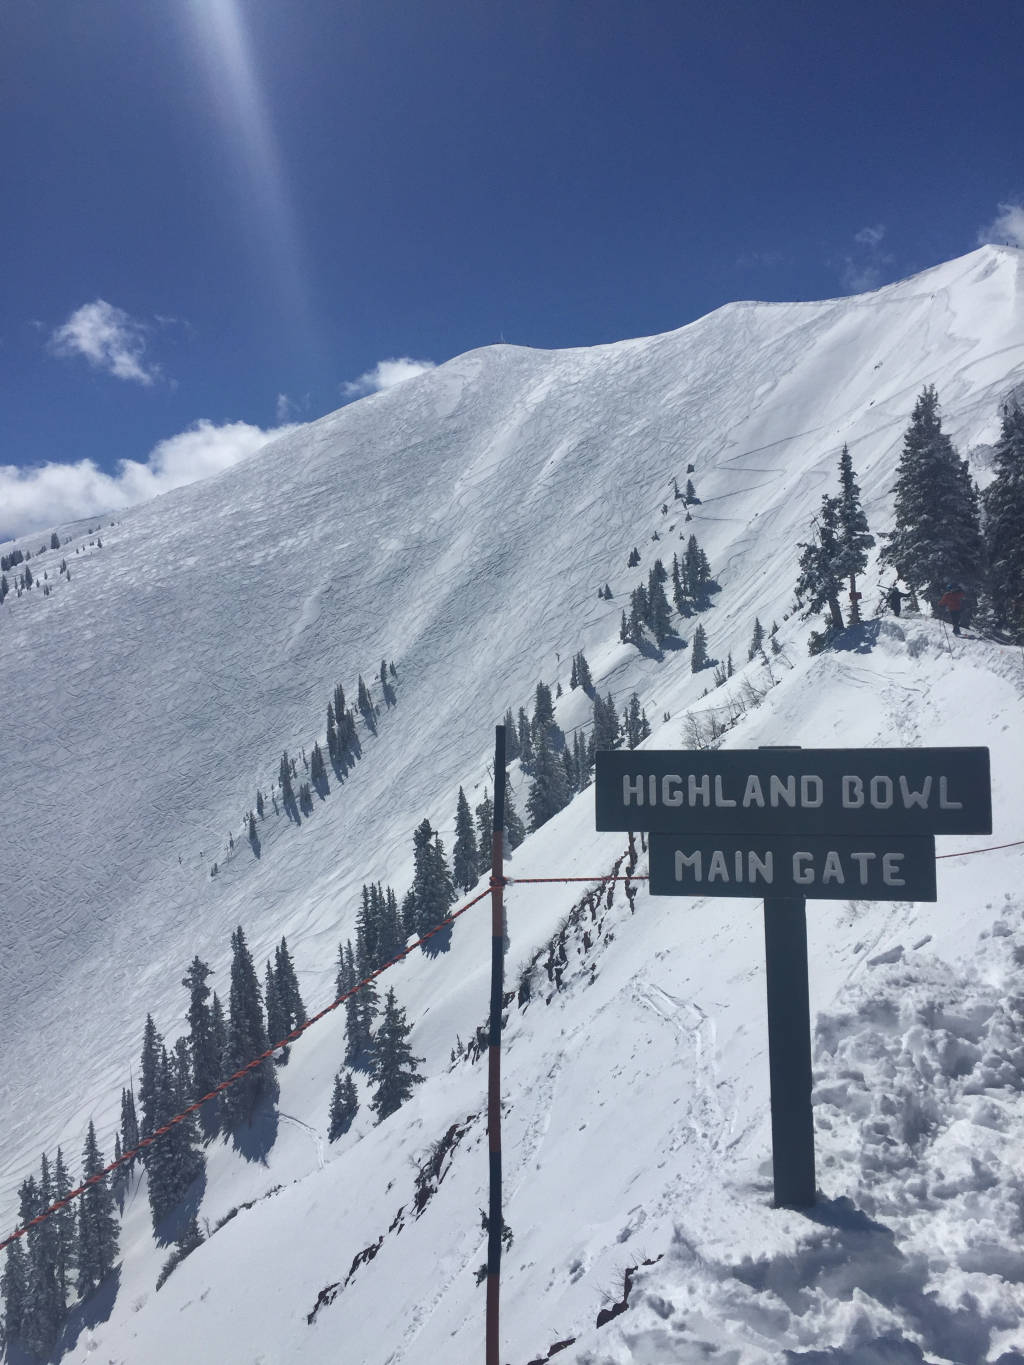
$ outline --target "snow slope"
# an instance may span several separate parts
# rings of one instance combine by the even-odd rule
[[[528,702],[538,677],[567,686],[571,653],[584,647],[602,692],[639,690],[661,748],[679,745],[685,710],[723,704],[681,651],[656,661],[617,643],[618,614],[653,562],[696,532],[723,588],[705,622],[713,655],[743,660],[754,617],[781,620],[791,606],[797,546],[849,442],[874,530],[884,528],[900,437],[922,384],[937,384],[947,429],[963,451],[994,439],[1000,398],[1024,377],[1022,253],[989,247],[874,294],[814,304],[734,304],[669,335],[558,354],[489,347],[307,426],[230,471],[129,512],[70,561],[73,581],[0,607],[3,953],[2,1189],[10,1220],[16,1181],[59,1141],[77,1152],[89,1115],[109,1134],[147,1010],[171,1038],[184,1027],[180,973],[195,952],[213,963],[223,992],[229,931],[242,922],[259,961],[286,932],[309,1004],[331,998],[337,941],[350,933],[363,881],[408,885],[412,828],[427,814],[450,844],[457,788],[480,800],[495,720]],[[562,991],[541,971],[534,1000],[511,1013],[506,1063],[508,1219],[516,1239],[506,1263],[504,1355],[524,1364],[571,1335],[575,1360],[778,1360],[784,1350],[854,1349],[892,1333],[906,1359],[988,1360],[1023,1340],[1017,1263],[997,1253],[1016,1234],[1011,1152],[1024,1118],[1014,1086],[992,1060],[1021,936],[1020,849],[941,862],[938,906],[846,904],[812,907],[812,1007],[819,1012],[819,1183],[830,1201],[817,1221],[767,1209],[767,1088],[758,903],[614,898],[569,935]],[[142,1190],[126,1212],[121,1287],[109,1321],[83,1331],[71,1359],[275,1361],[362,1361],[465,1361],[481,1355],[483,1292],[474,1286],[486,1176],[482,1065],[447,1060],[486,1015],[489,929],[484,908],[459,922],[448,954],[412,959],[392,972],[431,1080],[399,1114],[375,1130],[364,1112],[342,1142],[325,1145],[327,1096],[343,1047],[340,1019],[317,1025],[282,1070],[281,1129],[265,1166],[211,1148],[204,1214],[212,1224],[233,1206],[284,1187],[226,1225],[153,1294],[158,1264]],[[730,745],[988,743],[993,751],[996,834],[958,849],[1019,836],[1021,660],[998,646],[962,641],[949,653],[939,625],[919,619],[867,628],[858,650],[807,660],[804,624],[787,621],[777,688],[728,735]],[[241,817],[273,779],[281,751],[312,747],[334,684],[375,675],[382,657],[396,660],[398,698],[351,773],[299,828],[269,816],[258,862],[242,836]],[[512,875],[601,874],[625,853],[620,836],[595,834],[587,792],[516,852]],[[509,979],[559,928],[581,888],[511,888]],[[872,1166],[866,1135],[898,1117],[871,1106],[935,1086],[938,1117],[893,1134],[896,1157]],[[416,1168],[448,1130],[469,1121],[421,1218],[410,1214]],[[632,1309],[596,1331],[602,1293],[619,1298],[625,1267],[663,1257],[637,1277]],[[385,1234],[402,1206],[405,1218],[310,1325],[319,1290],[345,1278],[355,1254]],[[870,1292],[882,1242],[909,1267],[892,1293]],[[669,489],[690,463],[701,504],[686,525]],[[586,700],[567,691],[558,718],[567,727],[587,720]]]

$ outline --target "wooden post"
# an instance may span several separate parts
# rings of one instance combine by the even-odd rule
[[[503,1003],[504,923],[503,892],[503,836],[505,793],[505,726],[498,725],[495,731],[494,788],[492,841],[491,895],[492,917],[492,958],[488,1064],[488,1136],[490,1177],[489,1194],[486,1320],[486,1365],[500,1365],[499,1313],[500,1266],[503,1228],[502,1195],[500,1053]]]
[[[764,901],[774,1202],[776,1207],[807,1207],[816,1203],[815,1171],[807,943],[806,930],[806,902],[802,899],[778,898]]]

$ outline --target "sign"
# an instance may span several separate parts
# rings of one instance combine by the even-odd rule
[[[933,836],[882,841],[833,836],[791,836],[755,837],[670,835],[655,833],[650,838],[650,890],[652,894],[759,898],[794,897],[815,899],[929,901],[937,900]]]
[[[596,829],[696,834],[880,836],[884,838],[946,834],[989,834],[992,826],[988,748],[903,749],[767,749],[719,751],[601,751],[596,756]]]

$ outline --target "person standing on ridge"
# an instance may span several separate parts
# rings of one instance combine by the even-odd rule
[[[887,591],[885,596],[886,604],[895,616],[900,617],[902,602],[905,598],[909,598],[910,594],[901,592],[896,582]]]
[[[960,636],[960,622],[965,596],[963,589],[958,584],[949,584],[946,589],[938,604],[940,608],[948,610],[953,627],[953,634]]]

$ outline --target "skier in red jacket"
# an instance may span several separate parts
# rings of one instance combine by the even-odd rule
[[[960,635],[960,625],[961,615],[966,594],[958,584],[949,584],[941,598],[938,605],[948,611],[953,627],[953,635]]]

